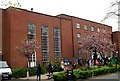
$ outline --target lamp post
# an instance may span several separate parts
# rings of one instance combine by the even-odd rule
[[[0,49],[0,62],[2,59],[2,51]]]
[[[118,3],[118,30],[120,33],[120,0]]]

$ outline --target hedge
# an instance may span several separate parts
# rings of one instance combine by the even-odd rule
[[[12,69],[13,77],[17,78],[22,77],[26,77],[27,68],[14,68]]]
[[[60,72],[56,74],[53,75],[54,81],[67,81],[67,77],[65,72],[63,71],[61,72]]]
[[[12,68],[13,77],[16,78],[22,77],[26,77],[27,75],[27,70],[29,70],[29,75],[31,76],[36,75],[36,67],[31,68],[27,69],[29,68]],[[42,67],[42,69],[41,73],[43,74],[47,72],[46,68],[44,67]]]
[[[109,73],[113,73],[119,71],[120,71],[120,66],[115,67],[115,66],[110,67],[106,66],[101,66],[99,67],[100,66],[91,68],[91,70],[87,70],[84,68],[79,68],[74,70],[73,73],[74,79],[86,79],[90,77],[97,76]],[[67,81],[67,79],[66,72],[64,71],[53,75],[54,81]]]
[[[27,72],[28,68],[12,68],[13,77],[16,78],[22,77],[26,77],[27,76]],[[29,75],[31,76],[36,75],[36,67],[31,67],[33,68],[29,68]],[[42,70],[41,71],[42,75],[43,74],[48,72],[47,67],[48,69],[48,65],[41,65]],[[54,65],[54,71],[63,71],[63,69],[58,65],[54,64],[53,67]]]

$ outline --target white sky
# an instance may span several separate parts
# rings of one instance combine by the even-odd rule
[[[115,2],[117,0],[18,0],[21,5],[21,8],[29,10],[32,8],[33,8],[33,11],[38,12],[45,14],[52,15],[54,16],[62,13],[65,14],[81,18],[97,22],[102,23],[109,25],[113,27],[113,31],[117,31],[118,29],[118,21],[117,16],[115,16],[106,20],[103,22],[100,21],[106,16],[106,13],[112,8],[108,8],[111,6],[111,2]],[[17,0],[9,0],[11,1],[16,4]],[[0,4],[3,1],[5,0],[0,0]],[[116,5],[114,9],[117,9],[117,5]]]

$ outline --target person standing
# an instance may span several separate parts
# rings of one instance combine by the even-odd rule
[[[52,65],[53,64],[49,63],[48,68],[49,76],[51,72],[53,75],[53,72]]]
[[[40,63],[36,68],[36,70],[37,80],[41,81],[39,80],[41,80],[41,68]]]

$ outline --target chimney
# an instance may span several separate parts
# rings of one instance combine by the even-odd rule
[[[33,11],[33,8],[31,8],[31,11]]]

